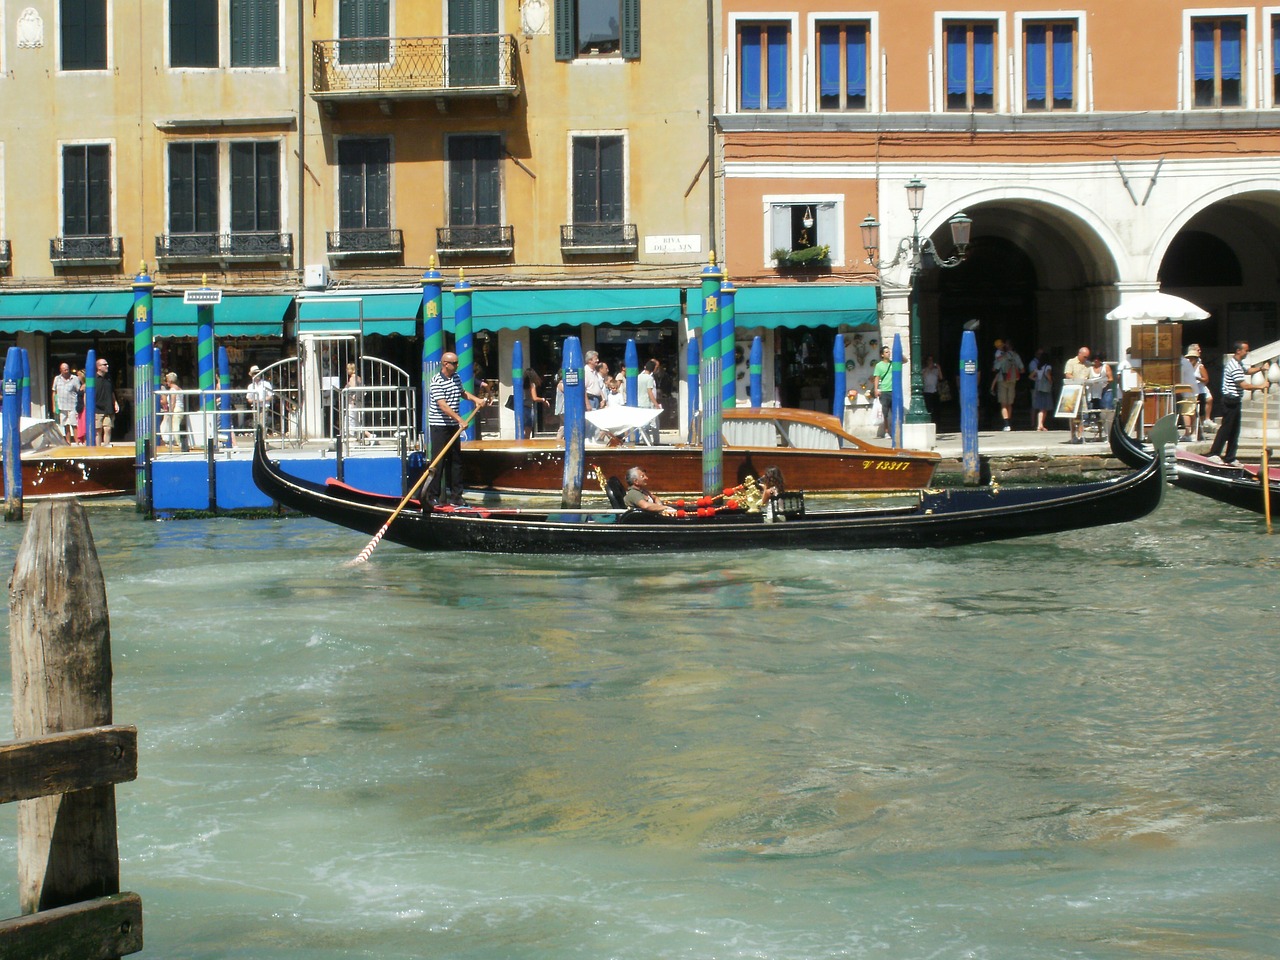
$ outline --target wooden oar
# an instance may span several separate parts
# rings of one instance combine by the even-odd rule
[[[430,463],[420,478],[406,494],[386,522],[361,552],[354,558],[344,565],[353,566],[366,562],[395,519],[418,490],[427,480],[435,470],[440,461],[465,430],[480,408],[476,407],[465,419],[454,434]]]
[[[1263,394],[1262,419],[1262,436],[1261,467],[1259,476],[1262,486],[1265,522],[1268,534],[1272,534],[1269,461],[1268,451],[1267,408],[1270,385],[1269,382]]]

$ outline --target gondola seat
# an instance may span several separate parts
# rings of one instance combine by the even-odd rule
[[[616,509],[626,509],[625,497],[626,491],[625,487],[621,481],[615,476],[610,476],[606,482],[605,492],[611,506]]]

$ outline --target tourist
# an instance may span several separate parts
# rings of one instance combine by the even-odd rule
[[[1249,378],[1254,373],[1267,371],[1269,363],[1265,362],[1244,368],[1242,361],[1249,350],[1249,344],[1244,341],[1234,341],[1232,354],[1224,363],[1221,385],[1221,422],[1209,451],[1209,459],[1232,466],[1242,466],[1236,457],[1241,422],[1240,418],[1243,390],[1266,390],[1269,383],[1253,384]]]
[[[185,414],[184,396],[176,372],[168,372],[166,376],[161,398],[161,407],[164,414],[161,423],[161,438],[171,448],[180,443],[182,452],[187,452],[189,447],[187,434],[184,428]]]
[[[757,482],[760,490],[761,498],[761,507],[766,522],[772,522],[785,520],[780,501],[785,493],[785,483],[780,470],[777,466],[769,466],[762,473]]]
[[[1111,406],[1111,388],[1113,381],[1113,374],[1103,355],[1099,353],[1092,357],[1092,371],[1088,381],[1091,410],[1098,411]]]
[[[109,373],[109,364],[105,358],[98,358],[96,364],[95,405],[94,415],[95,429],[95,443],[104,445],[110,444],[116,415],[119,413],[119,405],[114,396],[114,386]]]
[[[1053,408],[1053,377],[1051,364],[1047,360],[1046,350],[1039,348],[1028,366],[1028,375],[1032,382],[1031,394],[1033,426],[1037,432],[1047,432],[1046,419]]]
[[[942,372],[940,367],[932,356],[927,356],[921,370],[923,397],[926,409],[931,419],[936,419],[939,405],[939,384],[942,378]]]
[[[873,368],[873,397],[879,404],[881,412],[876,435],[877,440],[892,433],[892,416],[893,396],[891,348],[886,344],[880,351],[880,359]]]
[[[1143,383],[1140,368],[1140,360],[1137,364],[1132,360],[1131,349],[1126,348],[1124,357],[1117,365],[1116,372],[1122,394],[1134,390],[1140,389]]]
[[[1068,360],[1064,366],[1063,377],[1063,388],[1075,384],[1083,390],[1092,373],[1092,366],[1090,362],[1090,349],[1086,346],[1082,346],[1075,357]],[[1081,409],[1077,407],[1074,414],[1070,419],[1071,436],[1068,443],[1075,444],[1083,443],[1083,437]]]
[[[1200,345],[1192,344],[1189,350],[1194,349],[1195,353],[1194,367],[1195,381],[1190,381],[1195,388],[1195,393],[1197,405],[1201,410],[1201,422],[1210,421],[1212,417],[1213,396],[1209,384],[1210,378],[1208,368],[1203,362]]]
[[[363,381],[354,362],[349,362],[346,366],[347,379],[346,381],[345,434],[349,443],[354,443],[357,439],[366,444],[371,445],[375,442],[372,432],[363,430],[362,421],[366,395],[362,389]]]
[[[64,362],[60,365],[59,372],[54,379],[53,392],[53,403],[54,419],[62,429],[66,442],[70,444],[75,443],[77,414],[77,404],[81,387],[79,380],[72,372],[68,364]]]
[[[676,510],[653,495],[647,488],[648,478],[644,470],[638,466],[633,466],[626,471],[626,479],[628,488],[624,498],[624,503],[626,507],[647,512],[658,513],[664,516],[676,516]]]
[[[1192,344],[1186,348],[1180,366],[1179,384],[1191,386],[1190,399],[1186,402],[1182,415],[1183,429],[1179,439],[1185,441],[1195,439],[1196,416],[1200,405],[1201,387],[1207,392],[1208,373],[1201,360],[1201,351],[1198,344]],[[1211,392],[1209,396],[1211,405]]]
[[[250,383],[246,390],[246,399],[254,415],[255,424],[262,426],[265,432],[270,433],[272,428],[269,417],[270,412],[273,405],[274,391],[272,384],[263,375],[259,366],[253,364],[249,369]],[[216,383],[216,389],[220,390],[220,383]]]
[[[600,363],[597,351],[591,350],[586,353],[584,359],[584,384],[587,409],[592,410],[601,408],[604,404],[604,384],[603,379],[598,369]]]
[[[531,438],[537,433],[537,420],[542,406],[549,405],[549,401],[540,395],[540,391],[543,381],[541,376],[532,368],[526,368],[524,375],[524,437]]]
[[[660,365],[656,359],[649,359],[637,378],[637,404],[640,409],[661,410],[661,404],[659,400],[656,378]],[[656,417],[644,429],[650,443],[656,443],[659,438],[659,430]]]
[[[1019,354],[1015,351],[1012,342],[996,340],[997,350],[993,366],[994,390],[1000,409],[1002,421],[1002,431],[1007,432],[1012,431],[1012,412],[1016,396],[1016,385],[1025,369],[1024,364]]]
[[[433,506],[445,503],[457,506],[463,505],[463,474],[460,442],[451,442],[465,426],[466,422],[459,411],[463,396],[480,408],[486,405],[487,401],[467,391],[457,373],[458,356],[450,351],[442,356],[440,369],[430,381],[428,395],[428,417],[432,450],[439,459],[427,487],[427,503]]]

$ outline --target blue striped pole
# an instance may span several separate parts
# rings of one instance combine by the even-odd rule
[[[969,485],[977,485],[982,481],[978,445],[978,379],[978,353],[975,334],[970,330],[965,330],[962,335],[960,354],[960,392],[962,445],[963,454],[962,461],[964,482]]]
[[[703,396],[701,431],[703,495],[709,497],[722,493],[723,483],[723,468],[722,407],[720,403],[720,357],[713,355],[703,355],[701,365],[701,385]]]
[[[150,508],[149,464],[154,436],[156,397],[154,386],[157,373],[153,337],[153,297],[154,283],[143,265],[132,283],[134,302],[134,403],[136,502],[137,510],[144,511]]]
[[[429,268],[422,277],[423,295],[423,342],[421,388],[421,431],[424,449],[431,460],[430,439],[430,428],[428,420],[429,384],[439,369],[444,347],[442,301],[442,276],[435,266],[435,259],[433,255]]]
[[[579,337],[569,335],[563,343],[561,376],[564,387],[564,415],[563,428],[565,448],[562,494],[562,505],[567,508],[580,507],[584,468],[586,427],[585,414],[585,386],[584,363]]]
[[[762,383],[763,349],[761,336],[754,336],[752,343],[749,362],[750,366],[750,406],[758,409],[763,403]]]
[[[626,385],[625,404],[630,407],[636,407],[638,403],[638,378],[639,368],[637,347],[634,339],[629,338],[626,342],[624,358]]]
[[[900,335],[895,333],[893,340],[891,354],[891,376],[892,396],[890,433],[893,446],[901,449],[902,441],[902,427],[904,411],[903,400],[903,373],[902,369],[903,355]]]
[[[697,336],[692,334],[687,344],[686,355],[686,391],[688,398],[689,419],[687,437],[688,443],[698,443],[699,437],[695,429],[696,417],[699,406],[700,351]]]
[[[7,352],[4,368],[2,421],[3,425],[3,442],[0,457],[3,461],[6,508],[5,521],[23,520],[21,462],[21,426],[20,391],[21,368],[20,347],[10,347]]]
[[[517,339],[512,345],[512,389],[514,420],[514,433],[517,440],[525,439],[525,418],[526,414],[524,399],[524,368],[523,345],[521,341]]]
[[[198,386],[201,393],[202,427],[206,448],[214,441],[214,424],[211,414],[214,409],[215,361],[212,306],[207,304],[197,304],[197,360]]]
[[[87,447],[93,447],[97,443],[95,418],[97,382],[96,373],[96,350],[90,349],[87,354],[85,370],[86,377],[84,393],[85,433],[85,443]]]
[[[700,277],[700,357],[719,356],[720,321],[719,310],[719,293],[724,277],[716,262],[715,252],[711,250],[708,263],[702,270]],[[693,421],[701,406],[702,392],[700,388],[691,395],[688,405],[690,435],[693,435]],[[719,388],[717,384],[716,397],[719,398]],[[694,337],[695,331],[691,330],[690,339]],[[692,375],[699,376],[699,371],[695,370]]]
[[[31,404],[30,365],[29,354],[27,348],[18,348],[20,352],[21,380],[20,379],[21,416],[31,418]]]
[[[455,350],[459,359],[458,372],[464,391],[475,394],[475,377],[472,309],[471,301],[473,290],[470,283],[466,281],[460,267],[458,281],[454,287]],[[459,406],[459,412],[465,421],[475,406],[464,395]],[[476,433],[475,424],[470,422],[463,433],[463,439],[470,440],[475,439]]]
[[[834,380],[832,412],[843,427],[844,421],[845,397],[847,389],[847,378],[845,366],[845,342],[843,334],[837,331],[834,338],[833,351]]]
[[[736,287],[727,279],[722,282],[719,298],[720,331],[721,383],[722,408],[733,410],[736,406],[736,339],[735,306]]]

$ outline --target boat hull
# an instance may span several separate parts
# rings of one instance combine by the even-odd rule
[[[23,500],[35,500],[72,497],[116,496],[134,493],[136,486],[136,461],[133,453],[120,451],[110,447],[62,447],[22,457]],[[0,464],[0,477],[5,465]]]

